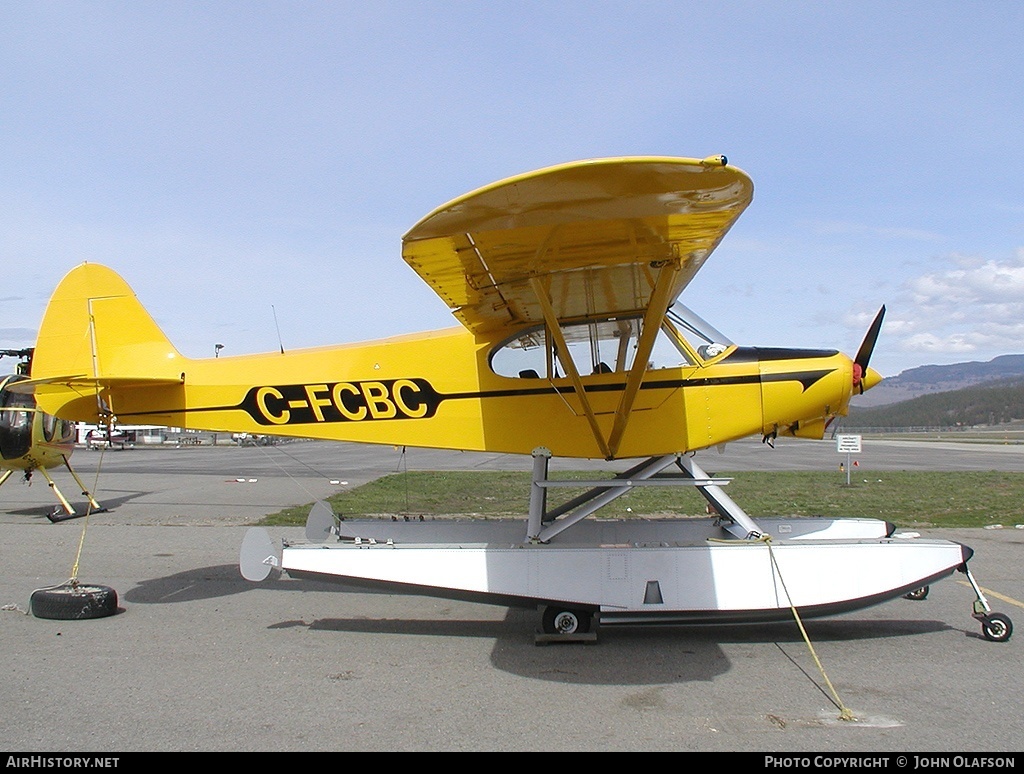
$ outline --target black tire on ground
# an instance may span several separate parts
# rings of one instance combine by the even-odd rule
[[[916,600],[918,601],[926,599],[928,595],[930,587],[928,586],[923,586],[904,595],[904,598],[911,600]]]
[[[591,611],[572,609],[556,606],[550,606],[544,609],[542,620],[543,631],[548,634],[560,634],[567,635],[588,633],[590,629],[592,616]]]
[[[30,606],[32,614],[39,618],[62,620],[76,620],[100,618],[114,614],[117,610],[118,600],[116,591],[110,587],[98,585],[68,583],[60,586],[36,590],[30,597]]]
[[[982,624],[983,636],[987,639],[994,642],[1004,642],[1009,640],[1013,631],[1012,623],[1008,616],[1000,613],[991,613],[982,619]]]

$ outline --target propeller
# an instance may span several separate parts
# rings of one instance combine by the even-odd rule
[[[862,395],[864,390],[863,383],[863,377],[867,372],[868,364],[879,334],[886,309],[883,304],[869,328],[854,360],[853,369],[853,385]]]

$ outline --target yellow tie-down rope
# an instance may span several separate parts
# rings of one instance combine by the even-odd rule
[[[770,535],[762,535],[758,540],[767,544],[771,560],[787,598],[793,615],[811,654],[824,680],[832,694],[837,705],[840,709],[839,720],[854,721],[858,720],[853,714],[843,703],[828,677],[816,653],[803,625],[797,610],[793,604],[780,569],[772,549]]]
[[[92,504],[90,501],[86,506],[86,512],[83,519],[83,525],[73,567],[71,576],[68,582],[72,587],[77,587],[78,583],[78,575],[81,556],[90,515],[92,511]],[[103,459],[106,449],[101,447],[93,486],[91,491],[95,494],[98,490],[98,486],[100,471],[102,467]],[[108,440],[110,435],[108,426]]]

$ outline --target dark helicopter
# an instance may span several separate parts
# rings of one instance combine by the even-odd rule
[[[39,471],[44,477],[60,503],[47,517],[54,522],[87,515],[77,512],[60,490],[48,470],[61,465],[66,467],[89,502],[89,512],[99,512],[104,510],[84,485],[69,463],[69,459],[75,447],[77,432],[76,424],[50,415],[37,408],[34,395],[12,391],[9,386],[29,378],[33,348],[17,350],[0,350],[0,358],[6,356],[20,358],[15,374],[0,376],[0,487],[10,478],[14,471],[22,471],[25,482],[30,482],[34,472]]]

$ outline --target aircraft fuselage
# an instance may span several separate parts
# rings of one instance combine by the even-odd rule
[[[180,374],[177,384],[111,390],[110,407],[121,422],[373,443],[525,454],[543,446],[559,457],[600,458],[605,456],[591,427],[577,389],[568,377],[505,377],[488,367],[495,342],[481,341],[461,328],[447,330],[332,348],[193,360],[169,352],[164,371]],[[647,370],[615,457],[631,457],[682,452],[713,446],[754,434],[820,437],[829,418],[846,410],[852,388],[851,358],[835,351],[731,348],[712,362]],[[608,437],[626,385],[626,372],[590,374],[579,379],[600,432]],[[96,421],[96,397],[87,394],[50,409],[80,421]]]

